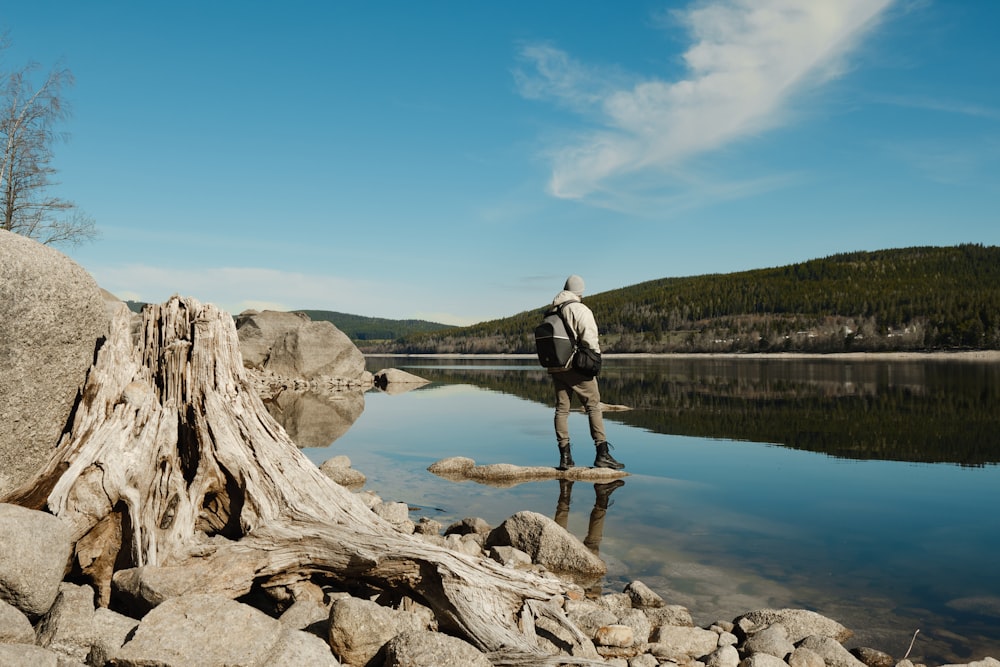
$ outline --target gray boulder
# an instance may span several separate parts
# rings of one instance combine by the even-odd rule
[[[646,614],[654,628],[665,625],[691,627],[694,625],[693,618],[689,610],[685,607],[681,605],[664,605],[663,607],[649,608],[644,609]]]
[[[324,474],[338,484],[352,490],[357,490],[364,486],[367,477],[362,472],[352,468],[350,459],[345,455],[339,455],[330,458],[322,463],[319,468]]]
[[[466,517],[453,523],[446,528],[444,534],[447,535],[455,534],[460,535],[475,534],[488,535],[492,529],[488,522],[481,518],[477,517]]]
[[[330,607],[317,600],[303,599],[297,600],[280,615],[279,620],[292,629],[308,631],[325,638],[328,634],[327,629],[330,613]]]
[[[429,381],[421,377],[396,368],[388,368],[376,372],[373,379],[375,386],[387,393],[393,395],[402,393],[426,385]]]
[[[89,587],[63,583],[53,606],[37,625],[35,632],[35,643],[70,660],[82,663],[103,665],[114,656],[137,625],[138,621],[105,608],[94,609],[94,591]]]
[[[603,626],[616,624],[618,616],[610,610],[600,606],[589,600],[567,600],[565,606],[568,618],[588,637],[594,637],[598,629]]]
[[[443,634],[424,630],[402,633],[391,639],[386,645],[386,649],[384,667],[429,667],[443,665],[460,665],[464,667],[490,667],[493,663],[472,645],[458,638]]]
[[[798,647],[811,650],[820,656],[827,667],[867,667],[855,657],[837,640],[828,636],[808,636],[798,643]]]
[[[712,631],[696,627],[662,626],[654,630],[649,641],[656,646],[652,652],[659,657],[683,663],[693,659],[699,659],[712,653],[718,648],[719,635]]]
[[[92,630],[92,639],[91,648],[86,664],[95,665],[105,665],[116,654],[138,625],[139,621],[106,608],[99,608],[94,611]]]
[[[491,559],[503,565],[514,568],[527,568],[532,565],[530,556],[520,550],[510,546],[496,546],[491,547],[487,555]]]
[[[647,643],[652,631],[652,626],[648,618],[641,609],[629,609],[619,616],[617,623],[631,628],[635,639],[634,643],[638,646]]]
[[[662,597],[653,591],[641,581],[636,580],[629,583],[625,588],[623,592],[629,596],[633,607],[638,608],[660,608],[665,606],[665,602]]]
[[[418,632],[428,629],[427,619],[415,613],[390,609],[372,601],[355,598],[343,598],[334,602],[330,615],[329,644],[342,662],[359,667],[367,665],[374,660],[386,643],[399,634],[407,632]]]
[[[326,321],[314,322],[304,314],[273,311],[244,311],[235,320],[244,363],[247,367],[269,371],[283,377],[312,379],[326,377],[366,380],[370,386],[371,379],[366,370],[364,356],[347,336],[331,323]]]
[[[857,647],[850,650],[850,653],[856,657],[868,667],[894,667],[897,661],[888,653],[867,647]]]
[[[743,648],[746,653],[766,653],[785,660],[795,650],[795,646],[789,639],[787,630],[781,623],[775,623],[751,635],[744,644]]]
[[[802,647],[797,647],[788,658],[787,662],[790,667],[825,667],[825,661],[820,655],[808,648]]]
[[[68,569],[72,550],[70,530],[60,519],[44,512],[32,510],[17,505],[0,504],[0,598],[17,608],[32,620],[48,612],[58,595],[60,583]]]
[[[30,621],[21,611],[4,601],[0,599],[0,644],[21,643],[33,643],[35,639],[35,633]]]
[[[407,503],[401,502],[383,502],[373,506],[372,511],[381,518],[391,524],[398,531],[407,534],[412,534],[415,530],[415,525],[409,518],[409,507]]]
[[[59,440],[93,360],[98,343],[107,334],[110,322],[100,287],[86,271],[60,252],[26,237],[0,229],[0,496],[12,490],[25,481],[46,462]]]
[[[737,667],[740,663],[740,658],[738,650],[733,645],[725,645],[718,648],[707,656],[704,662],[707,667]]]
[[[114,573],[112,580],[112,597],[130,613],[140,616],[167,600],[198,592],[198,578],[191,567],[175,566],[143,566],[120,570]]]
[[[44,648],[29,644],[0,644],[0,666],[7,667],[60,667],[60,656],[56,653]]]
[[[632,658],[628,662],[628,667],[659,667],[660,661],[651,654],[647,653],[644,653]]]
[[[828,637],[843,642],[853,636],[853,632],[837,622],[810,610],[796,609],[761,609],[742,614],[734,620],[737,634],[747,637],[775,623],[780,623],[788,631],[788,640],[795,644],[807,636],[816,635]]]
[[[497,463],[477,465],[474,460],[467,457],[448,457],[431,464],[427,470],[438,476],[454,481],[472,480],[497,487],[512,486],[529,480],[550,479],[564,479],[578,481],[609,482],[632,474],[625,471],[606,468],[574,467],[567,470],[559,470],[552,466],[523,466],[507,463]]]
[[[483,555],[482,543],[477,540],[477,536],[473,534],[462,536],[452,534],[444,538],[444,545],[451,550],[477,558]]]
[[[633,631],[630,626],[618,624],[613,624],[600,627],[595,634],[594,639],[594,644],[603,647],[624,648],[630,647],[637,641]]]
[[[320,667],[338,667],[340,664],[333,654],[329,645],[321,638],[308,632],[296,630],[289,630],[282,635],[275,649],[267,659],[266,665],[278,665]]]
[[[36,628],[37,644],[80,662],[85,662],[93,644],[93,622],[95,610],[94,593],[90,587],[64,583],[59,586],[59,593],[49,612],[43,617]]]
[[[624,592],[620,593],[611,592],[600,596],[595,601],[598,605],[611,611],[617,615],[620,615],[633,608],[630,596]]]
[[[270,660],[271,655],[282,648],[279,643],[286,628],[278,621],[251,607],[215,594],[191,594],[167,600],[148,613],[139,624],[133,637],[117,652],[113,663],[119,667],[145,667],[152,664],[167,667],[186,667],[192,665],[238,665],[252,667],[274,664]]]
[[[739,663],[739,667],[788,667],[788,664],[779,658],[765,653],[757,653],[751,655],[747,658]]]
[[[599,577],[604,575],[607,569],[606,564],[577,538],[546,516],[532,511],[523,511],[511,516],[490,533],[485,546],[512,546],[528,554],[533,562],[557,573],[564,573],[586,577]]]
[[[436,536],[440,534],[444,526],[438,521],[425,517],[421,517],[415,526],[415,533],[423,535],[432,535]]]

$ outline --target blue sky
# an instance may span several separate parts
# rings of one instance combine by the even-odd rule
[[[653,279],[777,266],[848,251],[966,243],[1000,245],[1000,50],[994,36],[1000,4],[991,0],[721,0],[617,3],[568,0],[487,2],[153,2],[32,0],[0,8],[0,27],[13,45],[0,54],[5,72],[36,60],[46,71],[60,63],[72,70],[70,141],[56,146],[57,192],[97,220],[101,239],[66,252],[118,297],[159,302],[178,292],[229,310],[315,308],[388,318],[416,318],[460,324],[507,316],[548,303],[570,272],[584,276],[590,294]]]

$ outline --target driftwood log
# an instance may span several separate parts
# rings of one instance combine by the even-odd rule
[[[106,605],[114,573],[146,567],[183,568],[192,590],[221,592],[235,599],[254,591],[276,589],[307,581],[347,590],[360,586],[415,598],[433,609],[442,629],[462,636],[485,652],[540,657],[534,639],[534,618],[555,615],[575,631],[554,603],[567,586],[555,578],[503,567],[489,560],[469,557],[395,531],[352,494],[323,475],[270,416],[247,380],[232,317],[214,306],[175,296],[165,304],[146,307],[135,343],[127,310],[123,306],[95,360],[71,424],[46,468],[4,500],[49,511],[72,526],[78,570],[89,576]]]

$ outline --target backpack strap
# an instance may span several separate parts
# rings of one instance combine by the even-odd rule
[[[566,320],[561,310],[574,301],[565,301],[554,307],[555,312],[558,314],[563,323],[573,347],[577,348],[576,333]]]

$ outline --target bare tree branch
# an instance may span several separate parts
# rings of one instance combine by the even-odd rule
[[[20,69],[7,72],[0,69],[0,228],[33,238],[45,244],[58,245],[75,245],[96,238],[98,234],[93,219],[77,209],[76,203],[49,195],[49,189],[58,184],[53,179],[56,171],[52,164],[54,143],[68,136],[56,130],[57,124],[69,118],[69,110],[61,91],[74,83],[69,69],[58,67],[52,70],[36,85],[36,75],[40,68],[37,63],[30,63]],[[0,50],[7,48],[6,38],[0,40]]]

